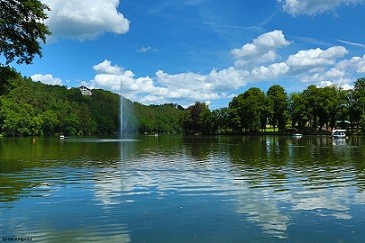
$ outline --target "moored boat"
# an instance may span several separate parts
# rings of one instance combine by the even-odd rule
[[[334,129],[332,132],[332,138],[346,138],[347,135],[346,134],[347,131],[344,129]]]

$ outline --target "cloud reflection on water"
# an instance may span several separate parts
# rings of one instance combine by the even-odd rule
[[[285,155],[279,164],[268,164],[263,167],[251,165],[249,160],[246,164],[238,166],[232,161],[232,156],[227,146],[212,148],[207,148],[202,158],[195,158],[186,147],[171,154],[166,154],[158,149],[144,153],[123,160],[118,167],[106,172],[95,175],[95,197],[105,206],[121,203],[122,198],[139,194],[149,194],[156,193],[159,199],[164,199],[175,194],[190,196],[208,195],[221,197],[222,202],[228,198],[236,203],[236,212],[248,221],[260,226],[263,232],[279,238],[287,238],[288,227],[293,223],[292,211],[309,211],[314,213],[319,217],[331,217],[341,220],[349,220],[353,218],[350,206],[353,204],[360,205],[365,203],[365,192],[355,192],[356,188],[354,173],[356,169],[346,166],[339,167],[328,165],[319,165],[311,169],[296,165],[298,153],[303,153],[302,149],[306,149],[306,152],[315,153],[317,148],[309,148],[305,145],[298,145],[282,144],[267,140],[265,141],[266,160],[275,159],[278,154]],[[343,153],[342,149],[334,148],[333,153]],[[324,148],[330,150],[330,145],[324,144]],[[336,174],[332,174],[331,170],[335,170]]]

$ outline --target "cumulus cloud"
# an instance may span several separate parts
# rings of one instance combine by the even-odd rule
[[[277,60],[277,49],[287,47],[291,42],[287,40],[280,29],[260,35],[240,48],[231,50],[235,65],[219,70],[213,69],[208,73],[187,72],[172,74],[158,69],[153,76],[138,77],[133,71],[114,64],[109,60],[105,60],[93,66],[95,73],[93,80],[81,83],[91,88],[102,88],[122,95],[128,99],[146,104],[177,103],[187,106],[197,101],[210,103],[216,99],[229,98],[238,93],[240,89],[250,84],[257,82],[283,80],[293,80],[322,87],[330,85],[336,85],[346,89],[352,88],[354,77],[357,73],[365,73],[365,56],[345,58],[348,52],[343,46],[335,46],[324,49],[316,48],[304,50],[300,50],[293,54],[286,54],[281,61]],[[49,74],[45,75],[37,74],[31,78],[50,84],[62,84],[61,80]],[[243,65],[237,65],[238,61],[247,62]]]
[[[365,54],[361,57],[352,57],[351,59],[347,60],[343,60],[336,64],[336,68],[340,69],[341,70],[354,70],[358,73],[365,73]]]
[[[251,72],[251,75],[253,79],[259,81],[271,79],[275,79],[281,76],[286,74],[290,69],[289,66],[284,62],[280,62],[282,63],[275,63],[268,66],[262,66],[254,68]]]
[[[63,85],[62,82],[63,81],[59,78],[53,77],[53,75],[49,74],[44,75],[40,74],[35,74],[31,76],[31,79],[36,82],[38,82],[38,81],[45,84],[54,85]]]
[[[45,24],[49,25],[52,32],[55,37],[68,38],[82,40],[88,40],[93,39],[107,32],[118,34],[123,34],[129,31],[129,22],[122,13],[118,12],[119,0],[80,0],[76,1],[72,0],[42,0],[42,2],[48,5],[52,10],[48,13],[49,17]]]
[[[93,69],[98,72],[102,73],[113,74],[121,74],[123,70],[120,67],[116,66],[112,66],[111,62],[108,60],[104,60],[104,61],[98,64],[93,66]]]
[[[156,92],[157,87],[153,86],[153,81],[150,77],[145,77],[135,78],[135,74],[130,70],[124,70],[116,65],[113,66],[110,61],[106,60],[98,64],[93,66],[93,69],[98,72],[92,81],[95,86],[105,88],[119,93],[120,91],[127,92],[132,92],[130,91],[141,93],[147,93]]]
[[[240,48],[231,50],[231,53],[236,59],[235,65],[238,67],[243,67],[249,64],[253,61],[257,64],[258,63],[264,63],[277,60],[277,54],[275,50],[289,45],[291,43],[286,40],[284,35],[281,30],[275,30],[270,32],[262,34],[258,38],[254,39],[252,43],[248,43],[244,45]]]
[[[333,86],[337,86],[342,88],[346,90],[353,88],[353,86],[351,83],[352,80],[350,79],[345,71],[334,68],[332,68],[328,70],[322,69],[324,68],[318,68],[320,69],[315,69],[308,72],[300,76],[299,79],[301,82],[308,83],[315,83],[318,87]]]
[[[286,62],[292,69],[298,70],[327,65],[333,65],[336,61],[336,59],[342,57],[348,53],[348,52],[344,47],[340,46],[335,46],[327,49],[323,50],[319,48],[306,50],[302,50],[293,55],[289,56]]]
[[[281,3],[283,11],[295,16],[298,15],[313,15],[329,11],[331,11],[340,6],[341,4],[346,5],[360,3],[364,0],[277,0],[280,5]]]
[[[196,98],[203,97],[207,98],[212,97],[220,98],[225,97],[228,90],[235,90],[247,84],[247,80],[248,72],[238,70],[230,66],[229,68],[218,71],[214,69],[208,74],[204,75],[190,72],[186,73],[172,75],[164,72],[160,70],[156,73],[157,81],[165,86],[170,90],[176,87],[180,89],[187,89],[191,91],[190,95],[196,97]]]
[[[102,88],[116,92],[132,100],[138,101],[146,104],[157,103],[176,102],[177,100],[183,105],[187,105],[192,103],[197,100],[209,102],[209,101],[227,97],[227,90],[242,87],[245,83],[245,73],[232,68],[228,68],[220,71],[213,70],[207,75],[203,75],[191,72],[171,75],[159,69],[155,75],[155,79],[148,77],[135,77],[135,74],[130,70],[126,70],[116,65],[112,65],[111,61],[106,60],[92,67],[97,73],[92,81],[83,84],[90,86]]]

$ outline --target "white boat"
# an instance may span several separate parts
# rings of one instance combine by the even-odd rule
[[[332,132],[332,138],[346,138],[346,132],[348,132],[344,129],[334,129]]]
[[[58,136],[61,138],[59,139],[65,139],[65,136],[63,135]]]
[[[293,136],[292,137],[296,138],[300,138],[304,135],[300,133],[296,133],[291,135]]]

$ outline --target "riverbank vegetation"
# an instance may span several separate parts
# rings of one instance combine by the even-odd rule
[[[354,90],[344,90],[333,86],[323,87],[309,86],[302,92],[287,94],[284,88],[278,85],[271,86],[266,93],[259,89],[254,87],[234,97],[227,107],[211,111],[206,103],[197,102],[186,109],[176,104],[152,105],[144,105],[123,98],[123,110],[130,119],[124,126],[128,126],[128,131],[144,134],[169,133],[201,134],[205,135],[214,134],[271,133],[273,132],[288,133],[296,131],[307,133],[326,133],[336,127],[346,128],[354,133],[364,132],[365,124],[365,78],[356,80]],[[91,96],[83,96],[78,88],[68,88],[64,86],[48,85],[33,81],[8,67],[0,67],[0,134],[7,136],[37,136],[44,135],[49,136],[62,134],[67,135],[116,135],[120,133],[120,121],[121,97],[117,94],[98,89],[94,89]]]
[[[283,87],[276,85],[271,86],[266,93],[258,88],[253,87],[233,98],[227,108],[210,111],[207,106],[198,102],[192,106],[188,108],[183,121],[183,127],[186,132],[195,133],[210,134],[214,133],[225,134],[260,133],[289,133],[298,132],[305,133],[326,134],[335,128],[345,128],[354,133],[363,133],[365,129],[365,78],[360,78],[355,83],[354,89],[350,90],[344,90],[335,86],[321,87],[317,87],[313,85],[308,86],[303,92],[288,94]]]
[[[111,92],[97,89],[92,90],[92,96],[83,96],[78,88],[67,88],[63,86],[46,85],[39,82],[34,82],[29,78],[23,77],[13,69],[0,67],[0,134],[7,136],[37,136],[44,135],[48,136],[61,134],[68,135],[117,135],[120,131],[120,96]],[[180,123],[183,112],[182,107],[170,105],[152,106],[145,106],[141,104],[124,99],[123,106],[127,116],[130,118],[127,124],[129,127],[128,132],[169,133],[178,133],[182,132]]]

